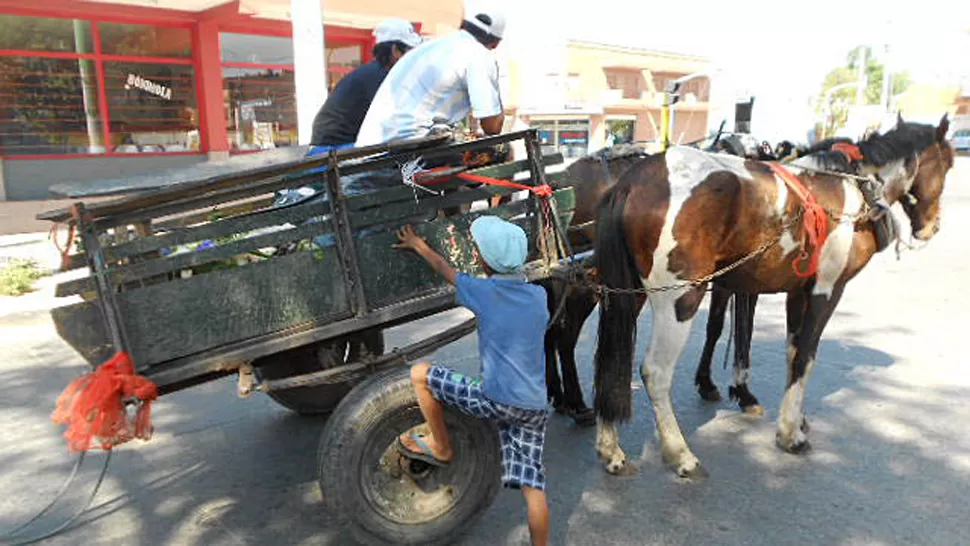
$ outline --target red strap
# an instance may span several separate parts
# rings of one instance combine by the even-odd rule
[[[840,142],[833,145],[831,149],[834,151],[839,152],[846,156],[850,161],[858,161],[862,160],[864,156],[858,146],[854,144],[845,142]]]
[[[538,186],[530,186],[507,180],[495,178],[477,174],[465,172],[457,173],[450,176],[443,176],[439,178],[433,178],[433,175],[437,172],[452,170],[452,167],[441,167],[422,171],[416,178],[423,178],[428,177],[433,179],[427,180],[415,180],[415,182],[424,185],[432,185],[438,183],[442,183],[454,177],[462,178],[467,181],[490,185],[530,191],[540,197],[548,197],[552,196],[553,192],[552,188],[547,184],[543,184]]]
[[[484,184],[530,191],[540,197],[550,197],[553,193],[552,189],[548,184],[544,184],[537,186],[530,186],[507,180],[494,178],[471,173],[462,173],[457,176],[468,181],[481,183]]]
[[[774,162],[768,162],[769,167],[786,183],[787,187],[797,195],[802,202],[804,210],[803,215],[804,238],[802,243],[803,249],[802,253],[792,261],[792,266],[795,274],[801,277],[809,277],[814,275],[817,271],[821,250],[828,236],[828,217],[824,209],[814,198],[810,191],[800,180],[781,164]],[[803,272],[799,267],[799,263],[806,260],[809,262],[807,267]],[[804,249],[806,241],[811,245],[812,249],[810,254]]]

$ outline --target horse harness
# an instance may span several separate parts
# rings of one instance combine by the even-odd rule
[[[601,296],[609,294],[644,295],[687,288],[696,288],[738,268],[762,254],[778,243],[790,227],[802,221],[821,227],[830,217],[839,223],[848,218],[854,225],[866,221],[872,225],[877,242],[878,251],[884,250],[891,242],[899,237],[889,206],[882,192],[885,183],[877,173],[866,176],[797,165],[798,169],[816,174],[822,174],[854,180],[863,196],[863,205],[858,213],[849,215],[826,208],[815,201],[810,192],[796,176],[778,162],[769,162],[772,171],[784,180],[789,187],[793,187],[803,204],[794,215],[783,221],[777,236],[773,237],[745,256],[707,275],[667,286],[631,288],[613,288],[597,282],[589,270],[576,275],[575,266],[567,268],[567,278],[559,278],[567,283],[567,292],[572,285],[593,290],[603,302],[608,302]],[[842,152],[852,163],[862,159],[861,151],[854,144],[840,143],[833,147],[833,151]],[[820,232],[815,227],[815,235],[808,235],[806,239],[816,244],[815,253],[819,252],[825,239],[820,233],[828,234],[827,230]],[[792,263],[795,273],[802,277],[815,273],[811,263],[809,273],[800,272],[796,264],[806,257],[804,253]],[[558,321],[565,306],[565,296],[550,321],[549,326]],[[917,199],[908,188],[902,197],[911,204],[915,204]],[[600,160],[609,181],[610,171],[605,158],[601,156]]]

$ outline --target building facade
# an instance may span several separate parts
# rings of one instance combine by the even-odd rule
[[[702,58],[663,52],[576,41],[568,41],[539,63],[511,63],[511,100],[506,104],[508,112],[531,127],[537,128],[546,151],[558,151],[568,158],[575,158],[609,145],[636,142],[656,145],[659,141],[663,92],[669,81],[691,74],[706,73],[712,65]],[[677,143],[689,143],[707,135],[711,81],[707,75],[690,81],[682,88],[683,100],[676,105],[671,141]]]
[[[0,200],[49,200],[50,186],[137,175],[299,143],[298,96],[312,86],[298,86],[295,52],[307,44],[290,19],[291,0],[59,0],[30,3],[21,0],[0,0]],[[516,20],[518,34],[499,47],[503,99],[510,127],[537,127],[545,149],[574,158],[608,145],[632,141],[655,142],[659,137],[661,94],[668,80],[710,69],[705,59],[669,53],[573,41],[538,47],[550,39],[539,23]],[[322,67],[330,89],[345,75],[371,58],[372,29],[388,16],[410,19],[426,37],[456,31],[462,15],[462,0],[417,0],[413,2],[328,0],[322,3]],[[704,137],[709,120],[710,80],[705,77],[690,81],[677,108],[672,141],[689,142]]]
[[[0,200],[47,199],[49,187],[60,183],[128,176],[197,163],[208,159],[296,144],[298,139],[293,28],[289,18],[290,0],[155,0],[150,7],[135,0],[47,0],[30,4],[21,0],[0,0]],[[457,28],[462,12],[461,0],[411,2],[328,0],[323,15],[324,53],[327,86],[331,88],[347,73],[371,58],[372,30],[385,17],[402,17],[413,21],[422,34],[434,36]]]

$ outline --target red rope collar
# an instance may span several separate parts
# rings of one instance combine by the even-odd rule
[[[802,253],[792,261],[792,267],[796,275],[800,277],[810,277],[817,272],[821,250],[828,236],[828,216],[824,209],[814,198],[810,191],[800,180],[781,164],[774,162],[768,162],[769,167],[785,182],[787,187],[798,196],[802,203],[804,209],[803,216],[803,223],[804,233],[802,241]],[[805,270],[800,269],[799,264],[808,260],[808,264]],[[806,248],[806,244],[811,245],[811,253]]]

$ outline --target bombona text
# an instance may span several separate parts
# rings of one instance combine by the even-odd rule
[[[125,88],[128,89],[134,87],[157,96],[171,101],[172,93],[170,88],[156,83],[137,75],[128,73]]]

